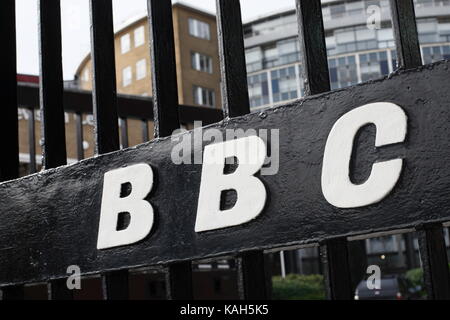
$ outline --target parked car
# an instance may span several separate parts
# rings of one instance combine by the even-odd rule
[[[355,292],[355,300],[397,300],[414,299],[419,298],[419,293],[420,288],[414,288],[408,280],[401,276],[396,275],[394,276],[383,277],[380,281],[380,289],[369,289],[367,284],[367,280],[363,280],[359,283]]]

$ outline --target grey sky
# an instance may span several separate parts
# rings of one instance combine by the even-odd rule
[[[89,37],[89,0],[61,0],[62,8],[63,30],[63,56],[64,78],[68,80],[73,78],[75,72],[77,67],[83,58],[90,50]],[[17,10],[17,30],[18,72],[28,74],[38,74],[39,70],[38,63],[37,18],[37,0],[16,0]],[[271,12],[294,7],[295,0],[241,0],[243,20],[247,21],[254,18]],[[114,0],[114,19],[116,25],[120,24],[132,17],[146,11],[146,0]],[[180,2],[214,13],[215,13],[215,0],[184,0]]]

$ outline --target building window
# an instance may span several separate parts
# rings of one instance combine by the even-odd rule
[[[196,86],[194,86],[193,88],[194,104],[212,107],[216,106],[215,105],[215,95],[214,90],[204,88]]]
[[[282,65],[289,64],[300,61],[300,53],[299,42],[296,38],[294,39],[285,40],[277,42],[278,54],[278,65]]]
[[[204,22],[191,18],[189,20],[189,34],[192,36],[203,39],[210,40],[211,36],[210,31],[210,25]]]
[[[360,54],[359,56],[360,62],[361,78],[362,82],[378,78],[382,75],[386,75],[389,74],[389,65],[388,61],[387,52],[383,51],[384,52],[375,52],[364,54]]]
[[[289,67],[271,71],[273,99],[274,103],[295,99],[298,97],[298,91],[297,78],[294,66]]]
[[[342,88],[358,83],[358,77],[356,60],[355,56],[349,56],[329,59],[329,70],[331,86],[332,89]]]
[[[269,104],[270,100],[269,94],[269,90],[268,77],[267,72],[266,72],[255,75],[249,76],[248,79],[248,87],[250,102],[250,107],[253,108]]]
[[[145,42],[145,37],[144,26],[141,26],[134,30],[134,43],[135,47],[138,47],[144,44]]]
[[[140,60],[136,63],[136,80],[140,80],[145,78],[147,75],[147,67],[146,60],[144,59]]]
[[[130,85],[132,81],[132,70],[130,66],[125,68],[122,71],[122,79],[123,87],[126,87]]]
[[[445,59],[449,59],[450,57],[450,46],[433,46],[431,47],[423,47],[422,49],[423,59],[425,64],[427,64],[431,63]]]
[[[131,47],[130,39],[130,35],[128,34],[121,36],[121,53],[124,54],[130,51],[130,45]]]
[[[88,82],[90,78],[89,70],[87,69],[85,69],[82,75],[82,80],[86,82]]]
[[[196,52],[192,52],[191,55],[192,68],[195,70],[210,73],[212,74],[213,72],[212,62],[212,58],[206,55],[201,54]]]
[[[260,47],[256,47],[251,49],[247,49],[245,53],[246,57],[247,72],[252,72],[263,69],[262,68],[262,52]]]

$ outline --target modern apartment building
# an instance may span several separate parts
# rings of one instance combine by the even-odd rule
[[[341,88],[387,75],[396,69],[396,56],[393,33],[390,20],[389,0],[323,0],[323,15],[329,61],[330,80],[332,89]],[[244,24],[245,41],[249,90],[251,107],[255,109],[262,108],[300,98],[303,94],[303,81],[301,75],[302,66],[299,46],[297,20],[294,8],[271,14]],[[450,0],[415,0],[419,35],[424,63],[450,58]]]

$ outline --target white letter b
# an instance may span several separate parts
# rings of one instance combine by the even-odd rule
[[[260,214],[264,207],[266,199],[266,190],[264,185],[261,180],[254,176],[263,166],[266,156],[266,147],[264,141],[260,138],[256,136],[251,136],[243,138],[206,146],[204,152],[204,157],[200,190],[195,231],[200,232],[234,226],[246,223],[255,218]],[[227,190],[235,190],[237,194],[237,199],[235,204],[231,209],[225,210],[221,210],[220,205],[222,192]],[[226,158],[236,157],[238,160],[238,166],[235,172],[228,174],[224,174]]]
[[[144,199],[151,191],[153,184],[153,172],[151,167],[146,164],[138,164],[132,166],[110,171],[105,173],[98,236],[97,249],[103,249],[132,244],[144,239],[150,232],[152,228],[154,219],[154,213],[151,204]],[[130,222],[127,228],[123,230],[117,230],[118,219],[120,213],[129,213],[130,217]],[[123,198],[121,194],[122,186],[128,183],[131,185],[131,193]]]

